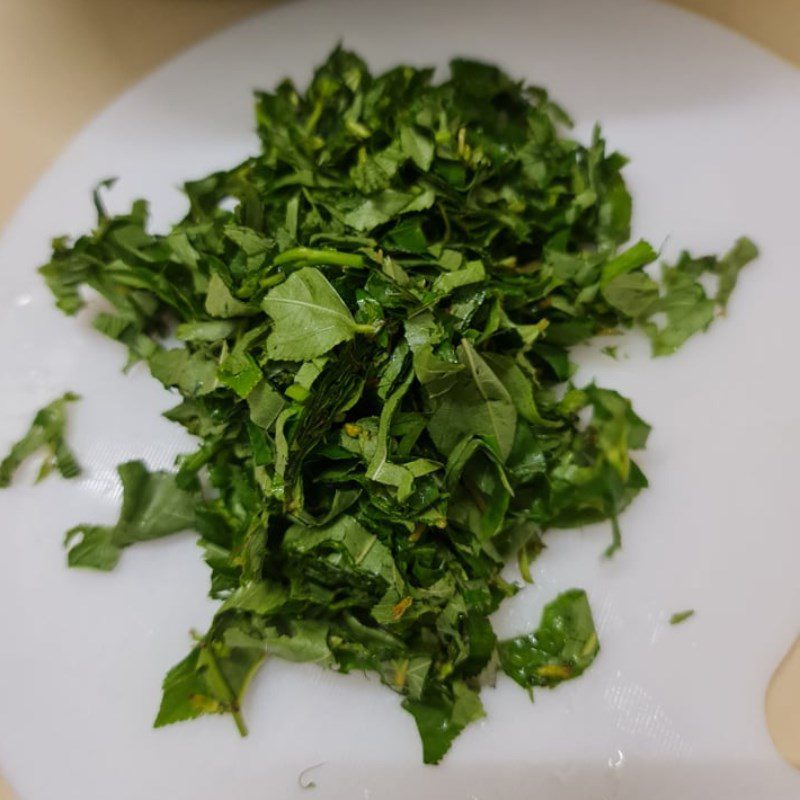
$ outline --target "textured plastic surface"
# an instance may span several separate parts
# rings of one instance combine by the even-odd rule
[[[778,760],[764,726],[762,697],[770,673],[797,631],[800,596],[796,504],[800,457],[796,316],[799,288],[796,191],[800,181],[800,79],[795,70],[722,29],[671,8],[639,0],[402,2],[295,2],[226,31],[175,60],[122,97],[79,136],[23,205],[0,242],[0,446],[22,433],[33,410],[67,387],[85,395],[73,412],[72,441],[87,470],[81,480],[30,486],[32,469],[0,496],[0,766],[24,800],[256,799],[310,796],[297,777],[310,764],[317,798],[509,800],[513,798],[797,798],[800,775]],[[136,456],[162,468],[191,443],[159,414],[176,401],[141,369],[122,376],[123,351],[90,329],[90,313],[71,321],[56,311],[33,269],[46,258],[48,236],[81,231],[93,223],[88,193],[96,179],[119,175],[109,206],[119,210],[136,195],[152,197],[155,222],[161,226],[184,211],[178,183],[231,164],[255,148],[249,89],[272,84],[286,73],[301,81],[340,37],[380,68],[402,61],[443,63],[454,54],[497,60],[518,75],[546,86],[574,113],[582,138],[601,119],[610,143],[634,159],[627,172],[635,198],[635,232],[662,243],[669,257],[683,244],[699,251],[724,249],[743,231],[762,245],[763,257],[745,271],[726,318],[671,359],[650,360],[643,340],[626,337],[619,362],[586,350],[581,373],[627,393],[656,430],[641,462],[653,485],[622,518],[624,549],[610,563],[599,557],[610,536],[606,527],[555,533],[535,571],[536,583],[510,602],[496,621],[502,635],[531,628],[544,603],[565,587],[584,586],[593,600],[603,651],[584,678],[536,696],[535,705],[507,679],[483,693],[488,719],[466,731],[440,768],[422,767],[416,731],[391,692],[357,674],[346,677],[277,661],[265,665],[244,707],[252,735],[242,742],[228,719],[212,718],[155,732],[150,729],[164,672],[187,648],[190,627],[204,628],[212,612],[204,566],[189,534],[130,549],[110,576],[66,570],[59,537],[73,523],[113,520],[119,497],[114,466]],[[676,628],[666,623],[673,610],[696,607],[696,617]]]

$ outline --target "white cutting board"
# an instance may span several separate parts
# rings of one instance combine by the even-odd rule
[[[800,797],[800,775],[777,759],[763,724],[763,693],[769,674],[800,628],[798,505],[800,469],[800,376],[797,357],[800,290],[800,75],[791,67],[709,22],[646,0],[310,2],[293,2],[232,28],[185,53],[121,97],[76,139],[24,203],[0,242],[0,447],[22,434],[34,410],[67,388],[86,397],[73,411],[71,437],[86,473],[74,483],[53,479],[31,488],[32,468],[0,496],[0,768],[24,800],[252,800],[305,797],[363,800],[676,798],[779,799]],[[109,205],[119,211],[134,196],[149,196],[159,227],[184,213],[179,182],[231,165],[254,150],[250,89],[271,86],[286,73],[302,82],[339,38],[380,69],[401,61],[442,64],[455,53],[497,61],[519,76],[546,86],[575,116],[581,138],[601,119],[609,142],[633,158],[627,174],[635,200],[635,229],[673,256],[681,246],[720,252],[745,232],[762,246],[763,256],[744,273],[726,318],[671,358],[652,361],[641,339],[626,339],[620,361],[587,352],[583,372],[629,395],[655,431],[641,463],[653,484],[623,517],[624,549],[610,563],[599,557],[610,536],[606,527],[552,534],[535,571],[536,583],[509,602],[496,621],[501,636],[534,628],[543,603],[571,585],[587,588],[596,614],[603,652],[583,678],[537,695],[535,705],[507,678],[483,693],[488,719],[466,730],[440,767],[423,767],[413,720],[377,681],[273,661],[261,671],[244,706],[252,735],[241,741],[229,719],[215,718],[151,731],[163,672],[187,651],[189,628],[204,628],[212,613],[205,568],[190,534],[130,549],[110,575],[66,570],[60,535],[74,523],[113,521],[120,500],[114,466],[133,457],[164,468],[190,443],[180,429],[157,416],[176,401],[141,369],[122,376],[123,351],[90,329],[88,314],[72,321],[57,312],[33,268],[47,257],[50,235],[81,232],[93,223],[88,191],[99,178],[120,176]],[[692,606],[698,615],[678,628],[666,624],[670,613]],[[317,763],[314,790],[299,788],[298,773]]]

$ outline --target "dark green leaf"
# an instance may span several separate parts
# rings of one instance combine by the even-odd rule
[[[80,399],[78,395],[68,392],[37,412],[29,429],[23,438],[14,444],[5,458],[0,463],[0,488],[9,486],[16,470],[30,456],[41,450],[45,450],[45,457],[40,467],[37,481],[47,476],[54,468],[65,478],[69,479],[78,476],[81,470],[74,455],[66,443],[67,404]]]
[[[499,642],[498,649],[502,670],[524,688],[531,689],[535,686],[553,687],[564,681],[579,676],[592,664],[599,650],[599,644],[589,604],[585,592],[573,589],[560,595],[545,607],[539,627],[534,633]]]
[[[194,527],[197,502],[196,495],[177,486],[174,474],[163,472],[149,472],[141,461],[132,461],[118,466],[123,492],[122,505],[118,522],[112,527],[95,526],[82,524],[67,532],[65,544],[69,549],[68,560],[70,566],[110,570],[116,565],[122,549],[138,542],[159,538]]]

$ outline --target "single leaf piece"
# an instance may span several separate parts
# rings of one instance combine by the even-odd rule
[[[45,457],[40,467],[37,482],[47,476],[54,468],[66,479],[77,477],[81,470],[74,455],[66,443],[67,405],[80,399],[78,395],[68,392],[37,412],[30,427],[25,436],[14,444],[5,458],[0,463],[0,489],[9,486],[15,472],[26,459],[40,450],[45,450]]]
[[[265,380],[253,387],[247,396],[250,418],[257,426],[266,429],[270,429],[286,404],[285,399]]]
[[[743,236],[735,243],[733,247],[716,265],[716,271],[719,277],[718,289],[715,298],[716,303],[725,311],[728,301],[737,283],[739,274],[742,268],[758,257],[758,247],[749,239]]]
[[[509,503],[514,493],[502,464],[492,445],[481,439],[467,437],[452,450],[446,467],[445,480],[451,495],[448,502],[448,519],[455,523],[468,529],[482,541],[488,540],[499,532],[504,522]]]
[[[213,272],[209,280],[205,302],[205,309],[210,316],[219,318],[228,319],[243,316],[251,316],[259,311],[234,297],[220,276]]]
[[[196,397],[207,394],[217,387],[217,363],[200,352],[191,353],[186,348],[174,348],[157,350],[148,359],[151,374],[165,386],[177,388],[185,397]]]
[[[415,719],[423,747],[423,761],[427,764],[437,764],[449,750],[454,740],[464,729],[467,725],[485,716],[484,710],[478,694],[469,688],[462,681],[457,681],[452,684],[452,688],[439,685],[429,685],[419,699],[407,698],[402,705]]]
[[[387,189],[380,193],[369,197],[344,216],[344,223],[358,231],[369,231],[383,224],[404,214],[426,210],[432,206],[435,201],[435,193],[429,189],[416,192],[402,192],[392,189]]]
[[[436,278],[433,285],[433,289],[437,294],[444,295],[448,294],[458,288],[481,282],[485,279],[486,275],[485,269],[483,263],[479,261],[470,261],[463,268],[450,272],[443,273]]]
[[[599,650],[599,644],[589,603],[584,590],[573,589],[563,593],[545,607],[538,629],[534,633],[503,641],[498,644],[498,653],[503,671],[524,688],[531,689],[535,686],[553,687],[564,681],[579,676],[592,664]]]
[[[217,710],[217,704],[208,695],[208,688],[198,670],[199,647],[194,647],[188,656],[169,670],[162,684],[162,698],[159,710],[153,727],[162,727],[177,722],[196,718],[205,712]]]
[[[307,554],[321,561],[323,558],[330,568],[336,571],[365,574],[380,578],[387,583],[392,583],[396,569],[391,553],[374,535],[367,530],[352,516],[343,515],[327,526],[314,528],[298,525],[291,526],[284,535],[283,548],[290,557],[302,562]]]
[[[74,567],[88,567],[107,571],[116,566],[122,549],[135,543],[163,537],[193,527],[195,523],[197,502],[195,494],[177,486],[174,474],[165,472],[149,472],[141,461],[131,461],[117,467],[124,492],[118,523],[112,527],[97,526],[81,524],[66,533],[65,544],[68,548],[68,564]]]
[[[635,319],[647,313],[659,297],[659,285],[643,272],[622,273],[611,280],[602,288],[602,295],[612,306],[624,315]]]
[[[448,456],[458,442],[470,435],[482,436],[492,441],[503,461],[510,452],[514,437],[517,415],[514,403],[505,387],[469,341],[462,338],[458,351],[459,362],[464,368],[457,381],[435,401],[435,410],[427,427],[440,452]]]
[[[310,662],[329,667],[333,662],[333,657],[328,644],[329,627],[325,622],[317,620],[301,620],[290,623],[288,632],[282,634],[275,629],[267,629],[265,636],[265,645],[268,653],[285,660],[296,662]]]
[[[434,153],[434,144],[431,139],[412,126],[406,125],[401,128],[400,133],[400,140],[403,153],[415,163],[420,170],[424,171],[428,171],[431,165]]]
[[[263,307],[273,320],[273,329],[268,336],[266,345],[269,358],[293,361],[305,361],[321,356],[340,343],[352,339],[358,328],[351,313],[339,295],[320,271],[310,267],[304,267],[290,275],[284,283],[272,289],[263,302]]]

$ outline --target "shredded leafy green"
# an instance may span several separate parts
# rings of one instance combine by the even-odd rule
[[[724,258],[683,256],[656,276],[647,271],[659,254],[645,241],[629,244],[632,201],[620,172],[627,159],[609,150],[598,128],[587,146],[568,137],[569,118],[544,90],[517,82],[490,64],[453,60],[449,78],[436,85],[432,70],[401,66],[374,77],[358,55],[336,48],[303,92],[287,81],[255,98],[261,151],[237,166],[185,184],[189,213],[164,235],[149,230],[147,204],[140,200],[127,213],[111,216],[97,194],[98,227],[74,242],[58,239],[43,274],[63,312],[77,313],[83,285],[103,295],[113,309],[96,317],[94,327],[127,347],[127,366],[144,360],[154,376],[181,399],[166,415],[198,438],[198,449],[179,458],[175,474],[149,473],[139,461],[120,466],[125,497],[115,527],[82,525],[67,534],[70,565],[111,569],[128,545],[190,528],[197,531],[211,574],[210,594],[221,603],[209,629],[165,679],[157,726],[212,713],[230,713],[243,733],[242,697],[264,657],[313,662],[338,671],[370,670],[399,695],[418,726],[425,763],[437,763],[463,728],[484,715],[479,694],[482,673],[496,661],[522,687],[552,686],[583,673],[600,648],[587,597],[575,589],[548,605],[536,633],[498,643],[489,618],[518,587],[503,580],[500,569],[515,556],[527,581],[547,529],[611,520],[614,537],[607,554],[620,547],[618,516],[648,482],[631,455],[646,444],[649,427],[615,390],[571,385],[570,348],[597,335],[639,324],[651,339],[655,356],[672,352],[724,310],[741,269],[757,252],[745,238]]]
[[[45,478],[55,468],[62,477],[69,479],[79,476],[81,470],[79,464],[66,442],[65,437],[67,422],[67,405],[80,399],[79,395],[68,392],[37,412],[29,429],[23,438],[13,444],[8,454],[0,463],[0,489],[9,486],[16,471],[24,461],[41,450],[45,450],[45,456],[42,462],[36,479],[37,483]]]

